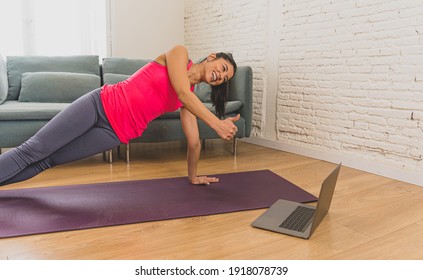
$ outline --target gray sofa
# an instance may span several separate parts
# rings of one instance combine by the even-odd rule
[[[151,60],[116,58],[105,58],[100,65],[98,56],[88,55],[90,56],[68,56],[56,57],[34,56],[20,56],[8,57],[5,61],[0,55],[0,149],[17,146],[33,135],[54,116],[78,97],[104,84],[112,84],[124,80]],[[235,123],[239,130],[234,141],[234,153],[236,153],[236,138],[250,137],[252,116],[252,69],[247,66],[238,67],[236,75],[230,83],[229,101],[226,108],[229,117],[239,113],[242,118]],[[185,140],[179,117],[179,112],[173,112],[164,115],[151,122],[142,137],[134,139],[130,143],[141,142],[156,142]],[[213,111],[209,98],[210,88],[207,84],[198,84],[194,91],[208,108]],[[202,140],[219,138],[215,132],[199,120],[200,137]],[[125,145],[126,149],[126,161],[129,161],[129,145]],[[108,152],[109,159],[112,163],[111,151]]]

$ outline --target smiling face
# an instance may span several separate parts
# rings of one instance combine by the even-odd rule
[[[234,76],[234,68],[232,64],[228,61],[223,58],[216,58],[215,54],[212,54],[207,57],[207,62],[205,65],[205,82],[213,86],[216,86],[228,81]]]

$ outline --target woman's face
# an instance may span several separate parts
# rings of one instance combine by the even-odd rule
[[[207,62],[205,65],[205,82],[213,86],[216,86],[228,81],[233,77],[234,73],[234,69],[232,64],[223,58],[217,58],[213,53],[207,57]]]

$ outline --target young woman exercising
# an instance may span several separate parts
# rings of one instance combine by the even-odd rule
[[[0,155],[0,186],[22,181],[31,178],[49,168],[91,156],[108,150],[122,143],[128,143],[130,139],[141,136],[148,123],[162,114],[180,109],[180,116],[183,130],[186,136],[188,144],[187,160],[188,164],[188,179],[193,184],[207,184],[218,182],[218,178],[205,176],[197,176],[197,168],[201,147],[196,117],[201,119],[223,139],[230,139],[236,134],[237,129],[233,122],[237,121],[240,116],[223,119],[226,96],[227,82],[234,76],[237,67],[231,55],[223,53],[212,54],[196,65],[189,60],[186,48],[182,46],[176,46],[140,69],[125,81],[112,85],[106,85],[83,96],[75,101],[58,114],[33,136],[21,145]],[[194,84],[205,82],[212,86],[212,100],[217,112],[217,117],[206,108],[193,92]]]

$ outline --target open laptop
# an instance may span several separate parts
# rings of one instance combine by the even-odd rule
[[[260,228],[307,239],[309,239],[314,231],[326,215],[329,209],[333,195],[339,172],[342,164],[340,162],[337,167],[333,170],[323,182],[321,188],[317,204],[315,207],[301,203],[280,199],[276,202],[265,212],[255,220],[252,224],[253,227]]]

